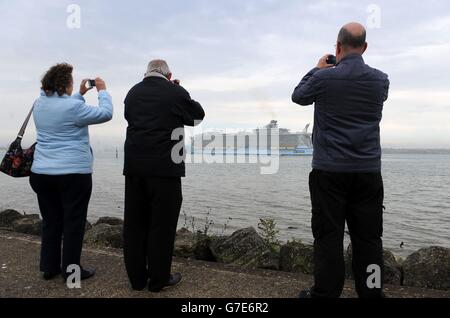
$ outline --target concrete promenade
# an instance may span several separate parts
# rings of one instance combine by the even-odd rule
[[[74,297],[95,298],[210,298],[296,298],[299,291],[312,285],[312,277],[306,275],[260,270],[248,270],[219,264],[179,259],[175,259],[173,270],[182,272],[184,276],[183,282],[175,288],[156,294],[145,291],[141,292],[135,292],[130,289],[123,264],[123,257],[120,250],[106,249],[101,249],[85,246],[83,257],[83,265],[97,268],[97,274],[94,278],[82,283],[82,288],[75,290],[68,289],[60,278],[50,281],[43,281],[38,270],[40,245],[39,238],[11,232],[4,230],[0,230],[0,297],[15,298],[70,298]],[[420,298],[429,297],[450,298],[450,291],[439,291],[393,286],[386,286],[386,293],[388,297],[404,298]],[[351,281],[347,281],[342,297],[355,297]]]

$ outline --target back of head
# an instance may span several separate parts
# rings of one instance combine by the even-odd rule
[[[145,77],[151,76],[152,73],[157,73],[164,76],[168,78],[170,77],[171,73],[170,69],[166,61],[159,59],[155,59],[157,60],[152,60],[148,65],[147,72],[145,75]]]
[[[53,66],[49,69],[43,77],[41,81],[41,88],[48,97],[56,93],[60,96],[64,95],[69,91],[73,84],[73,80],[72,73],[73,69],[72,65],[65,63],[61,63]]]
[[[365,27],[359,23],[354,22],[345,25],[341,29],[338,36],[338,44],[342,48],[343,53],[348,54],[354,53],[363,54],[367,48],[367,44],[366,40],[367,34]]]

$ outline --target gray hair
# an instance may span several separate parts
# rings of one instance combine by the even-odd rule
[[[150,75],[150,73],[155,73],[155,72],[165,76],[166,77],[168,77],[171,73],[170,69],[166,61],[158,59],[156,60],[152,60],[148,65],[146,76]]]

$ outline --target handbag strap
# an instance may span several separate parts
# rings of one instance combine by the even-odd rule
[[[36,102],[35,102],[32,107],[23,124],[21,128],[17,137],[20,139],[23,139],[26,129],[33,112]]]

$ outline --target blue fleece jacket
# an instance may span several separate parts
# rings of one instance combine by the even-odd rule
[[[43,91],[35,104],[33,115],[37,133],[37,143],[32,168],[32,172],[37,174],[52,175],[83,174],[90,174],[93,170],[93,155],[89,140],[89,125],[104,123],[112,119],[113,113],[112,99],[110,95],[107,91],[103,90],[98,93],[99,102],[99,106],[95,107],[87,105],[83,96],[78,93],[71,96],[66,95],[60,96],[56,94],[47,97]]]

